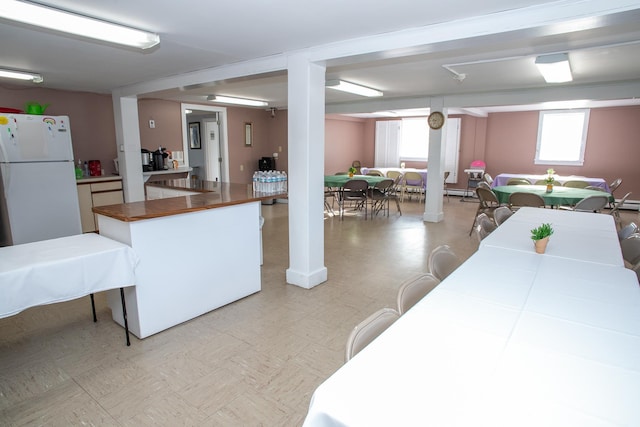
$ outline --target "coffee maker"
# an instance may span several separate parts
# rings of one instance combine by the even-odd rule
[[[152,154],[153,170],[155,171],[160,170],[164,170],[164,162],[165,154],[160,147],[159,149],[153,152]]]
[[[258,169],[261,171],[266,171],[275,170],[276,167],[275,162],[275,158],[271,157],[262,157],[258,162]]]
[[[141,149],[141,156],[142,166],[143,172],[153,171],[152,160],[152,156],[150,151],[146,149],[142,148],[144,149]]]

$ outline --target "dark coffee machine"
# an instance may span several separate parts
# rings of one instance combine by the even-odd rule
[[[153,152],[153,170],[155,171],[164,169],[164,154],[160,149]]]

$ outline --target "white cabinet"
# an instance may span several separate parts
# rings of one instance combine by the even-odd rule
[[[122,184],[122,179],[110,177],[108,178],[101,178],[82,180],[77,181],[77,186],[80,210],[82,229],[84,233],[97,231],[97,222],[91,208],[95,206],[101,206],[124,203]]]

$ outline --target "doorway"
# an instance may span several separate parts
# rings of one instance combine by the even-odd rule
[[[228,140],[227,135],[227,112],[225,107],[211,106],[196,104],[181,104],[183,127],[183,144],[185,156],[185,163],[194,168],[191,175],[197,175],[203,180],[229,182]],[[201,136],[201,149],[191,149],[189,144],[188,127],[189,122],[200,122]]]
[[[203,122],[204,126],[203,127],[204,131],[202,137],[202,141],[205,160],[205,172],[206,180],[211,181],[222,181],[223,169],[220,141],[220,126],[218,117],[216,112],[216,117],[212,119],[205,119]]]

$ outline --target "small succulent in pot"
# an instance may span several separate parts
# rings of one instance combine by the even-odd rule
[[[535,241],[536,240],[540,240],[544,238],[548,237],[552,235],[554,231],[550,223],[544,223],[538,227],[531,230],[531,239]]]

